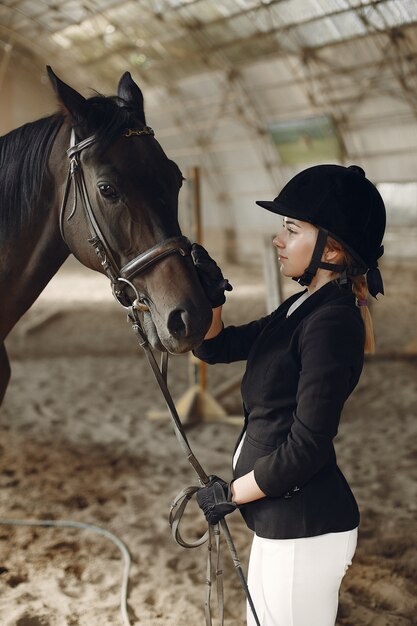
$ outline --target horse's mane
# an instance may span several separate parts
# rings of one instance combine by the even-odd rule
[[[0,234],[5,235],[7,230],[9,235],[18,229],[29,220],[38,203],[42,189],[43,182],[47,167],[47,162],[52,144],[62,122],[63,118],[58,116],[51,116],[25,125],[0,138]]]
[[[29,225],[37,210],[49,208],[41,205],[41,195],[46,183],[53,185],[53,180],[49,181],[48,160],[54,140],[64,120],[64,115],[58,114],[23,125],[0,138],[0,239],[18,232],[25,225]],[[95,129],[96,140],[93,150],[105,150],[122,129],[134,125],[143,126],[142,122],[138,121],[127,104],[116,97],[106,97],[99,95],[89,99],[90,106],[86,127]],[[79,128],[79,136],[86,136],[84,131]]]

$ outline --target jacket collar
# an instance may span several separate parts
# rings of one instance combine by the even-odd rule
[[[355,298],[351,290],[351,285],[342,286],[336,281],[330,281],[314,292],[296,308],[288,318],[286,316],[289,308],[306,290],[298,292],[286,300],[283,304],[279,306],[271,320],[275,329],[279,325],[280,327],[284,326],[286,330],[294,329],[300,322],[304,318],[316,309],[327,304],[333,303],[338,305],[342,304],[350,306],[354,306]]]
[[[337,281],[332,281],[327,283],[317,290],[312,293],[305,301],[301,303],[289,317],[288,320],[296,316],[300,318],[304,317],[317,308],[329,303],[353,305],[355,301],[355,298],[351,290],[350,284],[341,286]],[[287,306],[288,300],[283,304],[287,305],[285,308],[285,315],[294,300],[293,298],[292,300]],[[306,292],[304,291],[299,293],[299,296]]]

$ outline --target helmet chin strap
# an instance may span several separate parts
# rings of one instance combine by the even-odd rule
[[[347,282],[347,276],[346,274],[347,266],[338,264],[328,263],[321,261],[327,240],[328,234],[327,230],[319,228],[315,246],[309,266],[300,277],[292,277],[293,280],[304,286],[310,285],[316,273],[318,268],[324,269],[341,274],[341,284]]]

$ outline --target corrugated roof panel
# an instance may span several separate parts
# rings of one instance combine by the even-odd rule
[[[338,40],[347,39],[366,34],[368,30],[363,22],[355,12],[350,12],[332,16],[330,19],[333,25],[338,32]]]
[[[181,80],[194,73],[201,71],[201,62],[196,59],[188,58],[180,62],[169,65],[169,67],[165,66],[151,65],[150,69],[152,76],[152,82],[163,84],[170,83]]]
[[[319,109],[346,118],[341,131],[348,127],[349,137],[359,150],[354,154],[377,161],[373,151],[409,148],[417,141],[413,130],[404,138],[401,133],[415,127],[414,94],[416,90],[417,27],[409,25],[417,22],[417,0],[70,0],[0,0],[0,32],[4,42],[16,43],[15,55],[28,39],[27,47],[54,64],[65,79],[112,92],[122,72],[128,69],[139,78],[144,76],[143,86],[155,86],[155,95],[150,98],[159,125],[171,133],[166,138],[169,143],[175,118],[183,118],[193,134],[209,132],[215,144],[215,155],[227,153],[227,159],[243,158],[253,145],[253,126],[267,121],[291,120],[312,115]],[[248,125],[226,127],[238,113],[237,106],[243,102],[248,108]],[[174,145],[184,151],[188,146],[179,133]],[[392,146],[382,145],[375,139],[378,131],[390,142]],[[240,74],[239,83],[228,82],[231,69]],[[179,94],[171,98],[161,85],[172,86]],[[392,45],[392,30],[400,34],[397,45]],[[241,80],[248,97],[241,95]],[[311,55],[307,59],[305,48],[312,48]],[[201,149],[196,148],[196,158],[201,156]],[[380,159],[381,167],[389,162]],[[394,128],[397,136],[390,138]]]
[[[353,6],[346,0],[285,0],[284,2],[280,2],[269,7],[269,11],[273,15],[277,22],[286,26],[312,20],[320,21],[319,19],[331,14],[343,11],[350,12]]]
[[[194,0],[165,0],[167,5],[172,8],[175,9],[179,9],[188,4],[193,3],[196,1]]]
[[[347,13],[329,18],[325,18],[320,21],[296,26],[293,32],[296,36],[300,45],[311,47],[321,46],[333,42],[339,41],[360,35],[366,34],[367,30],[363,23],[353,13]]]
[[[296,24],[301,21],[303,21],[320,16],[324,15],[325,12],[319,3],[318,5],[310,0],[286,0],[270,7],[270,10],[279,23],[283,25]]]
[[[380,13],[385,20],[388,26],[393,26],[405,23],[409,23],[417,20],[417,4],[415,1],[393,0],[388,0],[387,2],[375,6],[375,11]]]
[[[250,9],[259,6],[259,0],[235,0],[236,7],[242,10]]]
[[[195,107],[204,117],[204,108],[214,106],[225,97],[225,88],[228,84],[227,80],[222,72],[207,71],[198,75],[189,76],[181,82],[181,91],[184,101],[184,108],[188,110],[189,106]]]
[[[178,59],[178,63],[183,62],[188,62],[190,59],[190,55],[194,55],[198,58],[201,53],[201,45],[198,39],[193,37],[186,37],[182,36],[180,37],[176,37],[163,42],[163,46],[166,52],[164,60],[171,62],[168,64],[172,65],[174,60]]]
[[[23,14],[29,17],[33,17],[38,16],[44,14],[48,10],[48,6],[45,6],[45,4],[31,0],[24,0],[18,3],[14,2],[4,2],[0,3],[10,7],[15,11],[21,14]]]
[[[172,35],[172,29],[168,27],[166,22],[150,11],[145,11],[141,12],[137,2],[128,1],[130,2],[121,2],[106,11],[105,16],[107,20],[115,25],[119,25],[122,29],[126,26],[131,27],[146,39],[150,40],[154,37],[160,37],[164,38]]]
[[[228,7],[230,3],[214,2],[211,0],[202,0],[192,4],[186,4],[183,8],[179,9],[178,13],[183,19],[187,20],[196,21],[202,23],[206,23],[230,14],[230,9],[228,12]]]
[[[252,18],[252,14],[248,15],[238,16],[227,22],[222,22],[209,25],[204,29],[204,33],[208,35],[214,42],[219,43],[252,36],[258,33],[259,27],[255,19]]]
[[[277,20],[275,15],[271,7],[267,6],[260,6],[255,12],[255,10],[250,13],[250,18],[256,26],[261,36],[265,32],[267,32],[278,27],[282,25],[282,20]]]
[[[381,62],[381,44],[386,45],[386,37],[378,34],[374,34],[365,38],[358,38],[353,42],[349,40],[339,42],[336,50],[331,46],[320,49],[319,56],[326,62],[330,63],[335,70],[343,71],[348,67],[355,73],[357,69],[367,64],[374,65],[378,62]]]
[[[226,56],[230,63],[234,63],[238,64],[243,63],[247,63],[255,60],[268,54],[279,52],[280,49],[278,44],[274,35],[266,35],[260,38],[256,38],[249,40],[244,43],[240,42],[223,50],[223,54]]]
[[[95,14],[106,11],[110,8],[115,7],[125,2],[127,0],[88,0],[88,3],[84,0],[76,0],[81,2],[84,6],[88,7],[88,9],[91,14]],[[63,5],[67,4],[67,0],[54,0],[54,3],[60,2]],[[142,4],[143,0],[141,0]]]
[[[223,17],[232,17],[233,20],[238,16],[241,11],[245,11],[249,9],[259,7],[259,2],[252,0],[239,2],[236,0],[223,0],[217,3],[217,9]]]
[[[296,62],[296,59],[284,59],[276,57],[273,59],[265,60],[250,64],[241,70],[254,89],[262,88],[272,84],[276,86],[283,83],[294,82],[300,69],[299,62]]]
[[[304,85],[290,85],[285,88],[270,89],[266,91],[263,98],[257,98],[264,117],[268,122],[274,122],[304,118],[312,115],[312,110],[311,103],[308,98]]]

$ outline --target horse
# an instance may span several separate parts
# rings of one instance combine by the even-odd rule
[[[109,277],[113,293],[122,306],[138,309],[147,340],[154,349],[180,355],[201,343],[210,324],[212,312],[190,256],[190,241],[182,235],[178,221],[178,197],[183,179],[180,169],[165,153],[145,121],[143,93],[127,71],[119,80],[116,96],[95,95],[87,99],[60,79],[48,65],[48,75],[59,104],[59,110],[52,115],[24,125],[0,137],[0,404],[8,387],[11,371],[4,340],[17,322],[30,307],[69,255],[73,254],[84,265]]]

